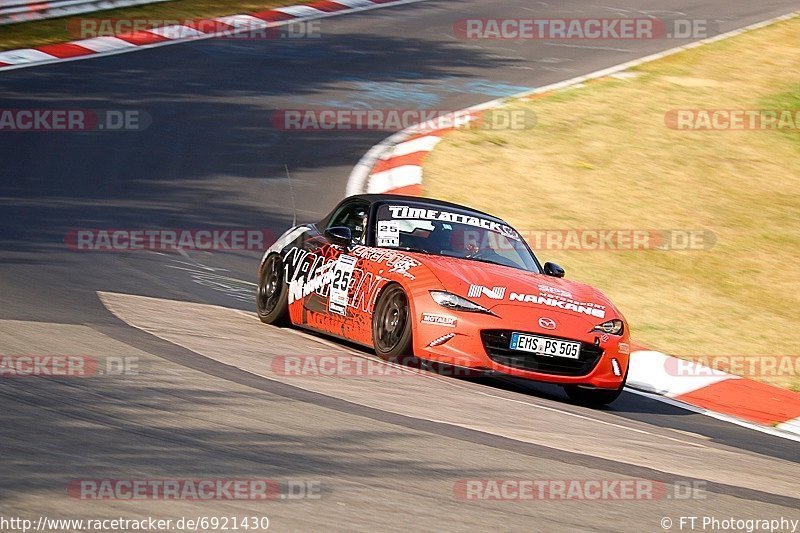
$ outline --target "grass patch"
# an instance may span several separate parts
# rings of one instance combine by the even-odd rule
[[[72,16],[13,24],[0,27],[0,50],[7,50],[33,47],[48,44],[76,40],[81,38],[68,30],[70,23],[75,24],[78,20],[87,18],[120,19],[144,19],[167,20],[198,19],[262,11],[270,8],[307,3],[311,0],[271,0],[249,1],[225,0],[174,0],[166,2],[140,6],[101,11]]]
[[[595,285],[611,297],[631,321],[635,341],[675,355],[796,355],[800,353],[800,135],[797,131],[678,131],[665,127],[665,113],[677,109],[800,109],[800,19],[794,19],[640,66],[631,80],[605,79],[547,97],[512,103],[537,113],[537,127],[523,131],[461,131],[449,134],[425,162],[425,194],[471,205],[506,218],[520,229],[699,229],[714,232],[717,243],[708,251],[539,251],[540,258],[563,264],[569,277]],[[797,375],[761,378],[796,391],[800,386]]]
[[[772,95],[761,102],[764,109],[800,109],[800,82],[790,87],[788,91],[778,94]],[[797,143],[800,147],[800,136],[797,132],[783,131],[782,134],[787,136],[788,141]]]

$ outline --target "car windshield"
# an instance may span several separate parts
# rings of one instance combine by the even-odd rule
[[[378,207],[375,230],[375,246],[492,263],[539,273],[539,267],[531,252],[517,232],[509,226],[467,210],[420,204],[388,203]]]

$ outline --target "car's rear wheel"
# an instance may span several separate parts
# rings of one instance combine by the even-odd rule
[[[412,333],[410,308],[407,296],[401,286],[396,284],[391,284],[385,288],[379,298],[374,311],[372,321],[373,344],[376,352],[380,357],[393,358],[405,355],[412,355]]]
[[[602,389],[584,388],[572,385],[564,386],[565,392],[572,401],[581,405],[592,407],[607,405],[615,401],[621,394],[624,388],[627,378],[627,372],[622,382],[618,389]]]
[[[256,300],[257,313],[261,321],[268,324],[280,325],[288,322],[288,308],[287,287],[284,281],[284,274],[283,263],[279,254],[271,254],[266,261],[259,276]]]

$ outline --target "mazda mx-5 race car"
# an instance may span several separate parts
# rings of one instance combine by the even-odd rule
[[[630,350],[628,325],[620,313],[599,290],[564,278],[564,270],[551,262],[541,265],[520,234],[502,220],[467,207],[436,200],[393,195],[357,195],[346,198],[320,222],[291,228],[263,255],[258,274],[257,311],[261,321],[271,324],[289,323],[373,347],[379,356],[393,359],[407,355],[452,366],[560,384],[574,401],[590,405],[607,404],[617,399],[626,381]]]

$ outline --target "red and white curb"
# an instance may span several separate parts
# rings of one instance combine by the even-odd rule
[[[346,191],[347,196],[362,193],[391,193],[418,196],[422,194],[422,161],[436,146],[445,134],[455,128],[452,124],[467,125],[480,118],[483,111],[501,106],[504,100],[494,100],[489,102],[443,115],[435,120],[409,127],[389,137],[369,150],[356,165],[349,176]]]
[[[162,2],[168,0],[55,0],[48,2],[42,2],[35,0],[0,0],[0,25],[4,25],[88,13],[96,11],[143,5],[144,4]]]
[[[36,66],[58,62],[79,60],[124,53],[179,43],[223,36],[230,37],[238,32],[255,31],[305,21],[393,6],[420,2],[426,0],[322,0],[306,4],[275,8],[255,13],[234,15],[194,21],[185,25],[173,25],[106,36],[0,52],[0,71]]]
[[[682,360],[656,351],[639,350],[632,353],[628,382],[628,386],[644,392],[658,395],[698,408],[700,412],[717,413],[763,426],[775,428],[780,431],[800,435],[800,394],[788,390],[723,372],[695,362]]]
[[[723,372],[650,350],[637,350],[632,353],[627,390],[719,419],[800,442],[800,394],[784,389]],[[415,196],[422,195],[423,161],[452,127],[441,128],[427,123],[408,128],[389,137],[365,154],[351,172],[346,191],[347,196],[362,193],[388,193]],[[475,120],[485,110],[499,107],[514,99],[541,97],[549,93],[574,87],[588,81],[616,74],[638,65],[705,44],[725,39],[784,20],[800,16],[800,11],[755,24],[707,39],[665,51],[579,77],[454,112],[460,116],[468,112],[470,120]],[[680,364],[684,370],[680,374],[673,370]]]

